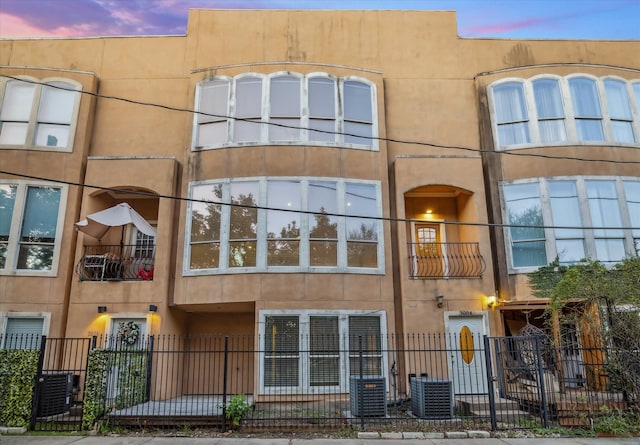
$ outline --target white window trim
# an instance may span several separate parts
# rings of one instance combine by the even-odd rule
[[[354,76],[336,77],[324,72],[314,72],[305,75],[289,71],[281,71],[268,74],[254,73],[243,73],[234,77],[224,76],[216,76],[203,80],[196,85],[195,96],[195,111],[200,109],[201,88],[210,81],[221,80],[229,82],[228,114],[227,125],[227,143],[197,146],[199,128],[198,121],[198,112],[194,113],[191,149],[195,151],[233,147],[264,145],[297,145],[335,147],[379,151],[379,144],[378,137],[379,131],[377,101],[377,89],[375,83],[365,78]],[[301,96],[300,139],[292,141],[273,141],[269,140],[270,95],[270,79],[278,76],[292,76],[301,79]],[[336,82],[335,97],[336,114],[335,119],[337,133],[335,142],[323,141],[308,141],[309,110],[308,103],[309,96],[308,92],[309,78],[325,77]],[[261,140],[256,142],[233,142],[233,137],[236,120],[232,118],[235,114],[236,81],[247,77],[257,77],[262,79],[262,96]],[[372,128],[371,144],[356,144],[344,142],[344,109],[341,104],[344,98],[343,87],[345,81],[354,81],[366,84],[371,88],[371,98]]]
[[[380,318],[381,351],[382,357],[381,369],[386,383],[386,391],[389,391],[388,366],[388,356],[386,346],[384,342],[387,337],[386,311],[354,310],[261,310],[259,314],[259,322],[258,331],[260,342],[258,346],[260,350],[258,368],[259,390],[261,394],[316,394],[341,392],[345,393],[349,392],[349,354],[348,317],[353,316],[375,316]],[[308,369],[310,356],[309,345],[299,345],[299,387],[264,387],[264,371],[265,351],[264,344],[266,320],[266,316],[298,316],[299,324],[299,338],[308,340],[310,323],[309,322],[311,316],[331,316],[338,317],[340,342],[340,368],[339,372],[340,378],[340,383],[338,387],[330,386],[320,386],[312,387],[306,382],[301,381],[304,375],[308,378],[310,374]]]
[[[4,311],[0,311],[0,332],[2,335],[2,344],[0,345],[0,349],[4,349],[5,342],[6,340],[4,336],[6,330],[8,319],[19,318],[39,318],[43,319],[43,330],[42,335],[48,336],[50,328],[51,318],[51,312],[22,312]]]
[[[12,180],[7,180],[1,179],[0,184],[17,185],[17,189],[10,229],[5,269],[0,269],[0,275],[35,276],[46,276],[53,277],[57,275],[57,272],[64,228],[64,221],[65,217],[68,186],[56,183]],[[39,270],[17,269],[18,256],[20,245],[20,234],[22,227],[26,196],[26,192],[29,186],[40,187],[50,187],[60,189],[60,199],[54,244],[52,265],[51,270]]]
[[[190,242],[192,205],[190,200],[186,213],[185,238],[185,245],[183,251],[183,276],[189,276],[220,274],[259,273],[298,273],[302,272],[323,273],[384,274],[385,267],[384,244],[384,226],[381,219],[376,220],[378,238],[377,243],[377,254],[378,266],[374,268],[352,267],[347,266],[347,237],[345,225],[347,217],[338,219],[338,251],[337,266],[311,266],[308,261],[309,227],[305,221],[307,198],[304,192],[309,182],[332,182],[337,184],[337,201],[339,210],[344,202],[344,190],[346,184],[363,184],[375,186],[376,194],[377,215],[382,218],[382,190],[380,181],[358,180],[345,178],[317,177],[268,177],[262,176],[217,180],[197,181],[189,183],[189,200],[193,199],[193,188],[204,185],[225,184],[222,201],[226,203],[230,202],[229,189],[228,185],[235,182],[251,181],[259,183],[258,207],[266,207],[266,189],[269,181],[300,181],[303,188],[301,215],[300,264],[296,266],[267,266],[266,254],[267,232],[266,226],[267,210],[258,209],[257,242],[257,248],[256,267],[223,267],[203,269],[190,269],[191,246]],[[222,204],[221,209],[221,218],[220,239],[221,247],[220,251],[221,267],[228,256],[229,235],[228,226],[230,206]],[[343,214],[347,212],[337,212]]]
[[[59,77],[54,77],[42,79],[38,79],[28,76],[15,76],[20,79],[31,82],[38,82],[34,84],[34,98],[31,108],[31,112],[28,123],[28,127],[25,144],[15,145],[14,144],[8,145],[0,144],[0,149],[25,149],[37,151],[68,152],[72,152],[73,149],[81,99],[82,85],[78,82],[71,79]],[[74,102],[69,129],[68,143],[66,147],[56,147],[40,146],[35,144],[38,111],[42,90],[45,85],[53,82],[63,82],[75,87],[77,94]],[[6,86],[9,81],[15,81],[15,79],[0,79],[0,110],[3,103],[4,95]]]
[[[562,77],[551,74],[541,74],[526,79],[513,77],[502,79],[491,84],[488,88],[489,106],[495,150],[509,150],[542,146],[601,145],[616,146],[640,146],[640,104],[636,104],[633,88],[634,84],[640,82],[636,79],[629,80],[616,76],[606,76],[598,77],[584,73],[576,73]],[[493,92],[493,87],[510,82],[516,82],[522,84],[527,107],[529,132],[531,143],[512,145],[502,145],[499,140],[496,107]],[[602,122],[604,137],[604,141],[582,141],[578,139],[574,109],[569,87],[569,81],[576,78],[585,78],[595,81],[597,92],[602,114]],[[565,115],[564,120],[567,138],[566,140],[549,143],[543,143],[540,138],[539,123],[533,88],[533,82],[542,79],[558,80]],[[604,80],[613,80],[622,81],[626,86],[628,100],[632,115],[632,127],[636,143],[615,142],[613,134],[604,84]]]
[[[635,255],[633,232],[629,229],[631,223],[623,182],[640,182],[640,177],[600,176],[556,176],[552,177],[529,178],[518,180],[500,182],[501,210],[503,220],[507,226],[503,228],[508,265],[508,274],[515,274],[529,273],[538,270],[539,266],[514,267],[511,237],[505,195],[503,191],[505,186],[512,185],[537,183],[539,188],[541,207],[545,229],[545,249],[548,263],[553,261],[557,255],[555,234],[552,223],[547,181],[573,181],[576,185],[581,218],[583,227],[592,227],[590,212],[585,185],[587,181],[610,181],[615,183],[620,212],[625,251],[627,256]],[[592,229],[583,229],[586,258],[596,259],[595,237]]]

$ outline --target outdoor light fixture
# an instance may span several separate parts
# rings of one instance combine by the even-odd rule
[[[486,298],[487,307],[489,308],[493,308],[496,304],[497,303],[497,299],[495,295],[488,295]]]
[[[107,306],[98,306],[97,309],[98,313],[103,314],[101,313],[106,313],[107,311]]]
[[[437,306],[438,308],[442,308],[443,306],[443,302],[444,296],[440,294],[436,296]]]
[[[150,304],[149,307],[149,311],[152,312],[157,312],[157,306],[153,304]]]

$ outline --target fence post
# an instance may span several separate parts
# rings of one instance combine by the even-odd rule
[[[228,360],[228,343],[229,337],[225,335],[224,344],[223,372],[223,386],[222,409],[222,425],[221,429],[223,433],[226,432],[226,413],[227,405],[226,401],[227,397],[227,382],[228,374],[227,376]]]
[[[29,430],[34,430],[36,425],[37,410],[39,403],[41,388],[41,384],[44,380],[42,376],[44,360],[44,356],[46,347],[46,340],[47,338],[44,334],[41,339],[36,373],[34,377],[34,386],[32,404],[31,416],[29,426]]]
[[[485,359],[487,379],[488,396],[489,400],[491,429],[493,431],[497,431],[497,425],[496,404],[494,388],[494,375],[492,367],[491,351],[490,344],[490,340],[488,336],[484,334],[484,341]]]
[[[538,366],[539,386],[541,392],[540,397],[542,407],[542,419],[544,428],[549,428],[549,412],[547,403],[546,392],[546,388],[544,376],[543,361],[540,344],[540,336],[533,336],[534,341],[535,345],[535,354]]]
[[[151,386],[152,368],[153,361],[154,343],[154,336],[150,335],[148,339],[148,354],[146,370],[146,380],[145,397],[145,401],[149,401],[150,399]]]
[[[364,430],[364,386],[365,388],[363,377],[363,345],[362,338],[361,334],[358,338],[359,356],[359,380],[357,383],[357,393],[359,397],[358,399],[360,416],[361,430]]]

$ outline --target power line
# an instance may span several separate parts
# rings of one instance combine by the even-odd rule
[[[259,210],[285,212],[300,214],[324,216],[332,216],[342,218],[363,219],[381,221],[407,223],[421,223],[430,222],[430,220],[407,218],[376,216],[364,216],[326,212],[269,207],[265,206],[251,205],[191,198],[171,195],[166,195],[149,192],[79,183],[17,173],[4,170],[0,170],[0,174],[4,174],[29,179],[80,187],[137,195],[148,197],[170,199],[174,200],[207,204],[242,208]],[[433,221],[434,223],[446,225],[503,228],[554,229],[608,230],[640,230],[640,227],[631,227],[617,226],[613,227],[601,226],[596,227],[578,226],[521,225],[497,223],[466,222],[454,221]]]
[[[640,161],[627,161],[566,156],[558,156],[536,153],[525,153],[518,151],[501,151],[452,145],[444,145],[425,142],[375,136],[365,136],[351,133],[308,128],[268,121],[257,121],[253,119],[209,113],[187,108],[177,107],[115,96],[85,91],[80,91],[29,79],[25,79],[13,76],[2,74],[1,77],[37,85],[41,85],[62,90],[79,93],[102,99],[116,100],[136,105],[159,108],[171,111],[181,112],[237,121],[248,122],[255,124],[271,126],[297,130],[304,130],[334,135],[348,136],[363,139],[368,139],[392,143],[456,150],[466,151],[496,155],[521,156],[557,160],[568,160],[584,162],[593,162],[617,164],[640,164]],[[623,148],[634,150],[640,150],[636,147],[623,146]]]

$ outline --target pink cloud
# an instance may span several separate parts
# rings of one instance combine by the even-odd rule
[[[2,28],[2,37],[24,37],[47,36],[53,36],[57,35],[55,32],[34,26],[18,17],[4,13],[0,13],[0,28]]]

